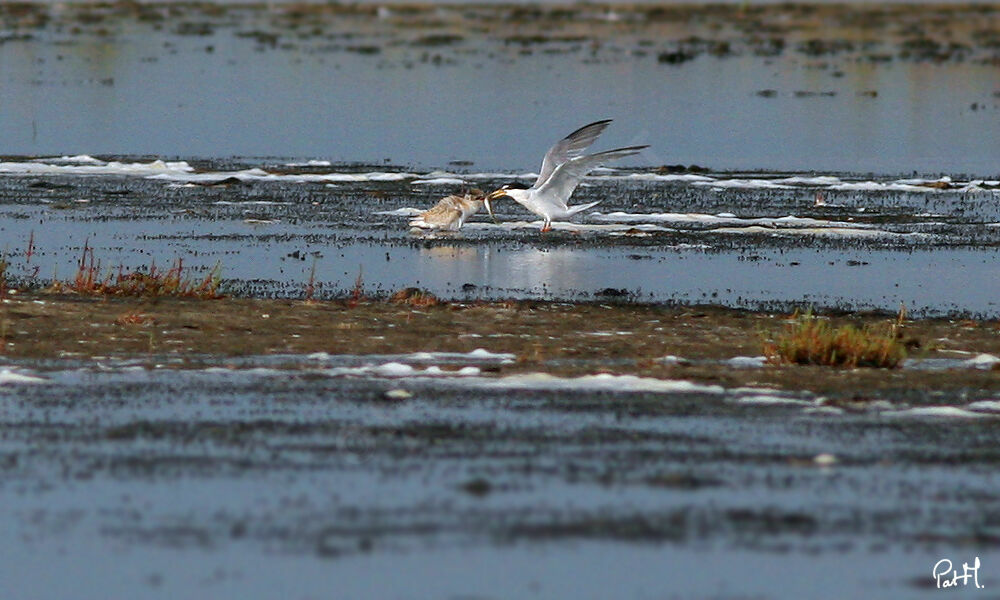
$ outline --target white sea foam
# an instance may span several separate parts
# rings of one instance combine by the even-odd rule
[[[970,403],[967,407],[967,409],[975,411],[990,412],[1000,413],[1000,400],[983,400]]]
[[[317,160],[313,159],[305,162],[298,162],[286,163],[285,167],[286,166],[291,167],[328,167],[332,165],[331,161],[325,160]]]
[[[838,407],[832,406],[824,406],[813,406],[805,407],[802,411],[806,414],[816,414],[839,415],[844,413],[844,410]]]
[[[515,354],[505,353],[497,353],[491,352],[483,348],[478,348],[464,355],[470,358],[485,359],[490,360],[494,359],[511,360],[515,358]]]
[[[829,186],[828,189],[839,191],[892,191],[923,192],[925,193],[939,191],[937,188],[909,183],[889,182],[879,182],[868,180],[870,181],[852,182],[846,182]]]
[[[701,180],[692,182],[692,185],[699,186],[705,186],[723,189],[731,188],[746,189],[774,189],[783,190],[794,189],[794,186],[778,183],[774,180],[758,179],[738,179]]]
[[[774,388],[744,386],[743,387],[732,388],[727,391],[732,394],[745,395],[763,394],[768,395],[787,395],[784,391]]]
[[[0,174],[67,175],[120,175],[148,177],[180,183],[205,183],[233,178],[244,181],[274,181],[333,184],[358,182],[411,180],[414,185],[461,185],[470,180],[536,179],[537,173],[512,174],[493,172],[472,173],[459,176],[453,173],[438,170],[421,174],[406,172],[326,173],[271,173],[259,168],[227,171],[196,172],[187,162],[155,160],[148,162],[104,161],[82,153],[74,156],[49,157],[20,162],[0,162]],[[640,181],[678,183],[722,189],[765,189],[784,190],[808,188],[844,191],[898,191],[931,193],[945,191],[984,191],[983,186],[997,187],[1000,182],[976,180],[968,182],[956,182],[947,177],[936,179],[902,179],[890,181],[846,181],[834,176],[797,176],[774,178],[720,178],[691,173],[621,172],[611,169],[598,169],[584,179],[591,184],[621,181]],[[309,160],[302,162],[289,162],[285,166],[299,168],[331,168],[332,162],[325,160]]]
[[[47,379],[39,377],[6,367],[0,368],[0,385],[36,384],[47,383]]]
[[[889,181],[846,181],[834,176],[793,176],[783,178],[769,179],[753,178],[711,179],[692,181],[692,185],[705,186],[716,188],[751,189],[794,189],[802,187],[818,188],[839,191],[897,191],[931,193],[949,190],[954,191],[972,191],[980,189],[979,185],[987,182],[976,181],[964,183],[952,181],[950,177],[943,177],[939,179],[904,179]]]
[[[1000,358],[993,355],[984,353],[963,362],[964,365],[969,367],[988,370],[993,368],[1000,362]]]
[[[951,369],[976,369],[989,370],[994,368],[1000,362],[1000,358],[990,354],[979,354],[971,359],[947,358],[936,358],[906,359],[903,366],[908,369],[929,370],[937,371]],[[965,355],[972,354],[968,352],[953,350],[947,352]]]
[[[617,180],[648,181],[679,182],[709,182],[716,181],[714,178],[702,175],[692,174],[668,174],[646,173],[633,173],[626,175],[608,176],[606,179]]]
[[[595,212],[590,215],[593,219],[604,222],[619,222],[634,223],[638,222],[679,223],[689,223],[707,225],[767,226],[777,228],[818,228],[822,227],[835,228],[869,228],[873,226],[844,221],[834,221],[789,215],[781,217],[760,217],[742,218],[729,213],[721,213],[713,215],[697,213],[631,213],[620,211],[607,213]]]
[[[983,412],[977,412],[954,406],[930,406],[926,407],[917,407],[898,410],[887,411],[880,413],[884,416],[891,417],[934,417],[957,418],[982,418],[994,416]]]
[[[134,176],[180,183],[209,183],[231,179],[243,181],[277,181],[297,183],[336,183],[401,181],[421,178],[419,174],[406,172],[328,173],[300,173],[296,174],[272,173],[260,168],[254,168],[230,171],[214,171],[198,172],[185,161],[171,161],[155,160],[148,162],[107,162],[85,155],[78,156],[36,160],[25,162],[0,162],[0,174],[61,175],[115,175]],[[311,161],[307,163],[293,164],[293,166],[327,166],[321,161]]]
[[[239,201],[237,202],[220,200],[212,203],[215,205],[226,206],[226,205],[241,206],[260,206],[283,205],[290,205],[292,202],[278,201]]]
[[[462,185],[466,183],[463,179],[452,177],[435,177],[437,178],[421,179],[417,179],[411,182],[411,185],[442,186],[445,185]]]
[[[391,182],[417,178],[418,174],[403,172],[332,173],[277,174],[268,172],[258,168],[236,171],[219,171],[195,173],[191,172],[167,172],[148,174],[148,178],[175,182],[198,183],[207,183],[234,178],[241,181],[256,181],[300,183],[346,183],[369,182]]]
[[[621,232],[627,232],[634,229],[641,232],[658,231],[671,231],[669,229],[649,224],[603,224],[560,222],[554,222],[550,224],[553,230],[575,232],[604,232],[608,233]],[[480,222],[465,223],[464,228],[469,229],[502,229],[507,230],[530,229],[540,229],[543,224],[542,220],[536,221],[511,221],[498,223]]]
[[[516,355],[511,353],[502,353],[492,352],[482,348],[478,348],[469,352],[417,352],[405,354],[358,356],[350,358],[369,359],[373,362],[380,359],[395,363],[424,362],[442,361],[459,362],[467,361],[476,362],[495,362],[508,363],[515,360]],[[328,361],[343,357],[339,355],[334,355],[324,352],[317,352],[306,355],[305,358],[312,361]]]
[[[517,357],[513,354],[509,353],[494,353],[482,348],[478,348],[468,353],[450,352],[419,352],[408,354],[400,355],[400,360],[419,361],[440,361],[444,360],[453,361],[471,360],[472,361],[492,361],[511,362]]]
[[[456,371],[445,370],[435,365],[420,369],[408,364],[393,361],[377,365],[367,365],[359,367],[337,367],[325,370],[324,373],[332,377],[356,377],[401,378],[424,377],[468,377],[477,376],[481,374],[479,367],[469,366],[463,367]]]
[[[179,177],[193,175],[193,168],[185,161],[168,162],[157,160],[146,163],[103,162],[84,155],[76,157],[67,157],[69,164],[52,164],[58,160],[47,162],[0,162],[0,174],[61,175],[109,175],[150,176],[165,175]]]
[[[909,185],[919,185],[942,184],[952,185],[953,181],[950,176],[944,176],[935,180],[930,180],[919,178],[899,179],[894,182],[898,184]]]
[[[768,394],[752,394],[750,395],[745,395],[734,398],[733,401],[740,404],[767,405],[786,405],[813,406],[815,402],[787,396]]]
[[[762,368],[766,364],[767,358],[763,356],[747,357],[749,356],[737,356],[725,361],[725,364],[735,368]]]
[[[775,180],[778,183],[789,185],[806,186],[829,186],[836,185],[842,182],[840,178],[833,176],[816,176],[812,177],[794,176]]]
[[[858,227],[828,227],[818,228],[810,227],[778,228],[758,226],[750,226],[746,227],[722,227],[711,230],[716,233],[745,234],[788,235],[809,235],[837,237],[887,237],[908,238],[929,237],[928,234],[916,233],[902,233],[876,229],[869,229]]]
[[[64,162],[82,164],[103,164],[103,161],[100,160],[88,155],[81,155],[67,156],[65,155],[51,161],[54,162]],[[43,162],[48,159],[35,159]]]
[[[727,213],[712,215],[697,213],[629,213],[621,211],[607,213],[595,212],[589,216],[594,220],[609,223],[629,223],[640,229],[648,227],[648,223],[668,223],[681,224],[688,223],[700,225],[715,226],[711,231],[721,233],[747,233],[786,234],[867,237],[894,236],[923,236],[927,234],[907,233],[899,233],[876,229],[872,225],[847,221],[834,221],[789,215],[782,217],[757,217],[743,218]]]
[[[392,216],[413,217],[421,214],[425,211],[417,208],[405,207],[389,211],[377,211],[372,214],[379,215]]]
[[[506,376],[495,379],[484,379],[478,384],[482,387],[515,390],[551,390],[629,392],[693,393],[724,394],[726,389],[717,385],[705,385],[682,380],[667,380],[629,375],[621,375],[601,374],[576,377],[561,377],[543,373],[529,373]]]

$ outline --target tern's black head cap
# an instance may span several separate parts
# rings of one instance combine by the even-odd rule
[[[514,181],[506,184],[502,186],[502,189],[528,189],[531,187],[521,182]]]

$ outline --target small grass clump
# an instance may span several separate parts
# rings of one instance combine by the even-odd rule
[[[304,289],[304,301],[308,304],[314,303],[314,296],[316,288],[315,275],[317,260],[318,257],[314,256],[309,278]]]
[[[350,308],[355,308],[362,302],[368,300],[364,295],[363,266],[359,266],[359,273],[355,281],[355,283],[351,293],[347,301],[347,306]]]
[[[429,292],[415,287],[409,287],[398,291],[390,297],[390,301],[397,304],[405,304],[415,308],[428,307],[440,305],[442,303],[436,296]]]
[[[897,369],[906,357],[905,345],[899,341],[899,331],[906,313],[902,308],[895,322],[883,328],[868,326],[859,328],[849,324],[835,327],[828,321],[817,318],[810,312],[793,315],[794,322],[772,342],[764,343],[764,353],[770,362],[778,364],[816,365],[849,368],[863,367]]]
[[[95,259],[93,249],[85,243],[76,274],[71,281],[64,282],[58,281],[54,282],[49,291],[56,293],[74,293],[82,295],[143,297],[179,297],[203,299],[218,299],[225,296],[220,292],[221,276],[221,266],[217,265],[202,278],[193,278],[186,272],[181,259],[177,259],[171,267],[165,270],[157,267],[154,261],[146,270],[127,271],[120,265],[117,271],[102,275],[100,262]]]
[[[153,322],[153,319],[143,314],[135,312],[128,312],[115,319],[114,324],[119,326],[142,325]]]

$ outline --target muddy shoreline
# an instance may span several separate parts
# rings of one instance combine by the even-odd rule
[[[8,32],[0,42],[15,43],[60,39],[64,42],[90,37],[111,40],[143,30],[169,33],[179,38],[214,40],[227,34],[262,51],[343,52],[369,56],[385,62],[401,61],[445,66],[470,59],[509,60],[534,54],[579,54],[594,60],[633,60],[650,58],[670,67],[704,56],[720,58],[748,55],[767,60],[791,56],[825,69],[824,62],[862,61],[866,63],[971,61],[995,65],[1000,28],[997,7],[985,4],[898,4],[883,6],[843,3],[839,4],[709,5],[607,4],[526,6],[495,3],[478,5],[405,3],[367,4],[245,4],[126,2],[77,2],[61,5],[21,2],[0,6],[0,21]],[[469,48],[469,42],[487,42],[487,48]]]
[[[807,391],[844,400],[891,399],[920,403],[940,400],[938,392],[964,402],[1000,391],[1000,370],[969,368],[920,369],[920,360],[958,359],[1000,354],[1000,322],[939,319],[906,320],[902,333],[912,360],[910,368],[888,370],[766,365],[762,368],[736,369],[724,362],[735,358],[761,356],[763,343],[785,330],[791,315],[736,310],[707,306],[677,307],[637,304],[564,303],[526,301],[453,303],[417,307],[385,301],[312,301],[245,299],[198,300],[170,299],[149,300],[20,294],[0,305],[4,358],[12,361],[134,359],[148,359],[151,365],[168,357],[184,357],[182,368],[196,368],[204,358],[322,354],[359,356],[438,352],[467,353],[479,348],[518,357],[494,372],[506,374],[542,371],[562,377],[599,373],[627,374],[665,379],[682,379],[730,387],[760,386]],[[830,317],[834,324],[886,324],[891,318],[875,314],[841,314]]]
[[[929,570],[942,556],[991,564],[1000,540],[997,531],[996,419],[1000,372],[959,365],[933,370],[911,365],[895,370],[754,366],[731,358],[751,357],[788,316],[708,307],[512,302],[414,306],[375,302],[240,299],[143,301],[18,294],[0,304],[6,353],[0,357],[0,496],[5,509],[0,541],[10,549],[4,583],[32,598],[64,598],[69,581],[75,597],[268,596],[261,589],[294,589],[298,596],[416,597],[647,597],[651,589],[693,597],[833,598],[878,589],[881,597],[910,597],[934,585]],[[998,351],[997,321],[916,320],[904,323],[907,339],[934,346],[924,361]],[[835,322],[885,322],[887,316],[841,314]],[[766,574],[779,564],[795,571],[782,587]],[[832,595],[815,594],[815,582],[828,580]],[[979,581],[993,588],[996,575],[984,571]],[[683,573],[707,568],[696,580]]]

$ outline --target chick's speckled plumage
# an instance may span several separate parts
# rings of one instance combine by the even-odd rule
[[[473,189],[463,194],[453,194],[441,199],[435,206],[422,213],[409,222],[410,226],[423,229],[434,229],[456,231],[462,227],[467,218],[479,211],[484,205],[484,193],[478,189]]]

